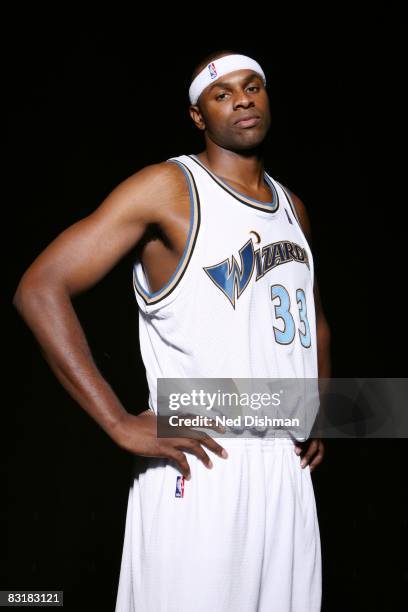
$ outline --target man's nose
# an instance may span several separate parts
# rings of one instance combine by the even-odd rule
[[[246,108],[252,105],[253,105],[253,101],[251,100],[250,95],[249,97],[245,91],[236,94],[234,101],[234,108],[237,107],[242,106]]]

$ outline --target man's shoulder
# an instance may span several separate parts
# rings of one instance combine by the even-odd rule
[[[173,206],[181,203],[189,198],[189,188],[183,171],[178,164],[165,161],[149,164],[136,171],[132,174],[119,185],[118,189],[125,192],[127,201],[135,204],[146,220],[150,222],[160,222],[162,219]]]
[[[138,191],[141,189],[146,196],[148,194],[155,198],[171,198],[188,193],[188,185],[183,171],[179,164],[171,162],[169,159],[163,161],[147,165],[133,173],[127,180],[131,188],[133,188]]]
[[[126,178],[119,184],[117,189],[126,192],[128,197],[132,200],[147,205],[152,201],[156,202],[173,198],[183,193],[187,188],[186,180],[182,171],[178,164],[170,163],[166,160],[161,162],[149,164],[137,170]]]
[[[153,190],[170,188],[171,189],[178,186],[181,183],[185,182],[183,172],[177,163],[173,163],[168,160],[165,160],[160,162],[149,164],[134,172],[128,179],[134,183],[143,184],[148,184]]]

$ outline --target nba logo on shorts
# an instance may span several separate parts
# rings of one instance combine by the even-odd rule
[[[177,476],[176,482],[176,486],[175,497],[184,497],[184,480],[185,480],[184,476]]]
[[[217,72],[214,63],[210,63],[208,66],[208,67],[210,74],[210,78],[213,79],[216,77],[217,77]]]

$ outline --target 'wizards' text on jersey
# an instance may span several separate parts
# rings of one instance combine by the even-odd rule
[[[235,295],[239,298],[247,286],[253,274],[254,269],[256,265],[256,273],[255,282],[263,277],[266,273],[279,265],[293,261],[306,264],[310,270],[308,258],[306,250],[294,242],[286,241],[281,241],[269,244],[260,249],[254,250],[252,239],[249,239],[239,250],[241,262],[241,268],[232,254],[232,264],[228,258],[217,264],[203,268],[210,278],[229,300],[235,309]]]

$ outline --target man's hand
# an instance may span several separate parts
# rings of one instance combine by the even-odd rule
[[[318,439],[309,439],[303,442],[295,442],[295,453],[302,456],[301,465],[302,468],[306,467],[309,463],[311,473],[322,461],[324,454],[324,446],[322,440]]]
[[[187,451],[197,456],[207,468],[211,469],[213,465],[208,455],[201,446],[202,444],[224,459],[228,457],[227,451],[205,432],[193,430],[188,427],[178,427],[179,432],[185,433],[186,437],[157,437],[157,416],[149,409],[136,416],[128,413],[121,418],[110,433],[111,438],[123,449],[141,456],[167,458],[176,462],[182,474],[190,481],[191,475],[190,468],[183,450]],[[215,424],[212,428],[218,431],[223,430]]]

